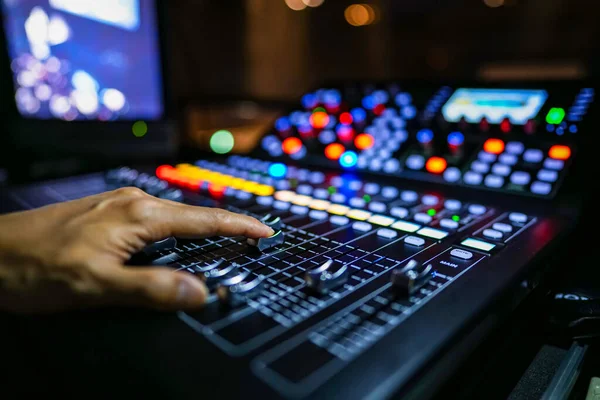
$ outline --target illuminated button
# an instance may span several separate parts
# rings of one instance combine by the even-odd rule
[[[309,215],[310,218],[320,220],[326,219],[328,216],[328,215],[325,211],[317,210],[311,210],[308,215]]]
[[[352,224],[352,228],[355,230],[363,232],[367,232],[371,230],[372,230],[372,225],[366,222],[362,221],[357,221]]]
[[[406,141],[407,140],[409,135],[408,134],[406,130],[395,130],[393,134],[394,139],[395,139],[401,142],[401,143]]]
[[[383,197],[387,199],[394,199],[398,197],[399,192],[397,188],[389,186],[384,186],[386,187],[383,187],[381,192]]]
[[[465,250],[459,249],[454,249],[450,251],[451,256],[466,260],[468,260],[472,258],[473,257],[473,253],[470,252]]]
[[[489,170],[489,164],[479,161],[474,161],[471,165],[471,169],[475,172],[482,174],[486,174]]]
[[[342,225],[346,225],[349,223],[349,219],[347,217],[336,215],[334,215],[330,217],[330,222],[335,225],[342,226]]]
[[[301,140],[295,137],[289,137],[282,142],[282,148],[285,153],[289,155],[294,154],[300,152],[303,146]]]
[[[530,181],[530,174],[526,172],[522,171],[516,171],[514,172],[513,172],[510,178],[511,183],[515,184],[516,185],[527,185]]]
[[[488,252],[490,251],[496,247],[496,245],[483,241],[471,238],[468,238],[461,242],[461,245],[479,250]]]
[[[469,213],[475,215],[483,215],[487,210],[488,209],[484,206],[479,204],[471,204],[470,206],[469,204],[468,211]]]
[[[417,234],[431,238],[436,239],[440,239],[444,238],[448,236],[448,232],[447,232],[440,230],[427,227],[418,230]]]
[[[503,141],[499,139],[491,138],[484,143],[483,148],[487,153],[496,154],[500,154],[504,151],[505,147],[505,145]]]
[[[411,156],[407,157],[406,162],[405,161],[407,167],[414,170],[418,170],[422,169],[425,164],[425,160],[423,156],[419,155],[409,155]]]
[[[499,162],[506,165],[512,166],[516,164],[518,159],[516,155],[507,153],[506,153],[499,155]]]
[[[542,161],[543,157],[543,153],[541,150],[537,149],[527,149],[523,155],[524,162],[525,161],[529,163],[538,163]]]
[[[313,201],[312,197],[307,196],[303,195],[296,195],[291,201],[292,203],[297,205],[306,206],[312,201]]]
[[[319,171],[310,173],[309,178],[309,182],[313,184],[320,184],[324,182],[325,180],[325,175],[321,172],[317,172]]]
[[[368,208],[370,211],[378,213],[385,213],[387,209],[387,207],[384,203],[378,202],[371,202],[370,204],[369,202]]]
[[[383,164],[382,160],[379,158],[374,158],[370,161],[369,165],[369,169],[372,171],[378,171],[382,168]]]
[[[441,220],[440,221],[440,226],[446,229],[451,229],[449,230],[457,229],[459,225],[457,221],[452,220],[452,219],[445,218]]]
[[[330,207],[331,203],[327,201],[321,200],[313,200],[307,205],[311,208],[317,210],[326,210]]]
[[[422,238],[421,238],[414,236],[407,236],[404,240],[405,243],[416,247],[421,247],[425,244],[425,240]]]
[[[449,167],[451,168],[447,168],[443,175],[444,180],[448,182],[455,182],[459,180],[461,176],[460,170],[458,168],[454,167]]]
[[[528,217],[525,214],[516,212],[513,212],[509,214],[509,219],[511,222],[518,223],[524,223],[526,222]]]
[[[280,180],[275,183],[275,185],[278,190],[282,190],[284,191],[290,189],[290,183],[286,180]]]
[[[491,239],[498,240],[502,238],[503,236],[502,232],[498,231],[494,229],[486,229],[482,231],[483,236],[484,236]]]
[[[272,196],[259,196],[258,198],[257,196],[256,202],[260,205],[265,206],[267,207],[272,205],[274,200]]]
[[[401,219],[403,219],[407,217],[409,213],[407,209],[403,207],[393,207],[390,211],[390,213],[391,215]]]
[[[444,172],[444,171],[447,167],[447,161],[444,159],[440,157],[431,157],[427,160],[426,165],[426,170],[430,173],[436,174],[440,174]]]
[[[384,228],[378,230],[377,233],[378,236],[388,239],[392,239],[396,238],[398,234],[397,233],[396,231],[389,229]]]
[[[331,214],[338,215],[344,215],[349,211],[349,207],[342,205],[335,204],[331,206],[326,210]]]
[[[362,186],[362,182],[358,180],[352,180],[354,181],[350,181],[348,185],[349,189],[353,191],[358,191],[360,190]]]
[[[380,187],[378,184],[374,183],[368,183],[364,185],[364,192],[370,195],[375,195],[380,191]]]
[[[496,155],[485,151],[480,151],[478,154],[478,158],[479,160],[484,162],[491,163],[495,161],[497,157]]]
[[[276,200],[273,204],[273,208],[284,211],[284,210],[288,210],[290,208],[290,204],[287,202]]]
[[[487,175],[484,181],[484,185],[487,187],[494,188],[498,188],[502,187],[504,183],[504,179],[502,176],[494,175]]]
[[[549,182],[551,183],[556,181],[558,177],[558,175],[557,171],[553,170],[547,170],[543,169],[538,172],[537,177],[540,181]]]
[[[564,161],[560,160],[550,159],[552,158],[547,158],[544,162],[544,167],[548,169],[556,170],[560,170],[564,168]]]
[[[297,215],[304,215],[308,213],[309,211],[308,207],[302,206],[294,205],[290,207],[290,212]]]
[[[444,202],[444,208],[448,210],[455,211],[459,210],[462,206],[462,203],[458,200],[453,199],[449,199]]]
[[[417,202],[419,197],[417,193],[413,191],[406,190],[402,192],[400,196],[402,201],[403,201],[407,203],[413,203]]]
[[[431,222],[432,221],[432,217],[429,215],[425,213],[416,213],[413,218],[414,218],[414,220],[423,224],[427,224]]]
[[[524,144],[520,142],[507,142],[505,148],[506,152],[510,154],[516,155],[520,155],[524,150]]]
[[[498,223],[494,223],[492,227],[493,229],[504,233],[511,233],[513,229],[511,225],[503,223],[497,222]]]
[[[386,160],[383,166],[384,173],[385,172],[389,174],[392,174],[399,171],[400,169],[400,162],[396,159],[390,159]]]
[[[252,194],[248,192],[238,191],[235,195],[236,198],[240,200],[248,200],[252,198]],[[220,186],[211,185],[208,190],[212,192],[210,193],[216,195],[223,192],[220,190],[224,191],[224,187]]]
[[[511,167],[507,165],[499,163],[497,163],[492,166],[492,173],[500,176],[505,177],[509,175],[511,171]]]
[[[332,202],[338,203],[342,203],[346,202],[346,197],[344,194],[340,193],[333,193],[330,198]]]
[[[571,150],[568,146],[560,145],[553,145],[549,150],[548,154],[550,158],[560,160],[567,160],[571,155]]]
[[[396,221],[392,218],[380,215],[375,215],[368,219],[368,222],[378,225],[386,227],[391,225]]]
[[[316,188],[313,193],[313,197],[317,198],[318,199],[324,199],[328,198],[329,194],[329,193],[326,189],[322,188]]]
[[[355,208],[364,208],[366,204],[366,202],[363,198],[359,197],[354,197],[349,200],[349,205]]]
[[[398,221],[391,225],[392,228],[403,231],[413,233],[411,232],[415,232],[421,228],[421,226],[420,225],[409,222],[403,221]]]
[[[422,204],[423,204],[427,206],[434,206],[438,204],[439,200],[436,196],[432,195],[424,195],[421,200]]]
[[[338,188],[342,187],[344,183],[342,178],[339,176],[335,176],[331,178],[330,183],[332,186]]]
[[[290,202],[296,195],[294,192],[290,191],[279,191],[274,194],[275,199],[277,200],[284,201]]]
[[[341,155],[345,152],[345,148],[342,144],[338,143],[331,143],[325,148],[324,153],[327,158],[333,161],[336,161],[340,159]]]
[[[361,221],[364,221],[371,217],[371,213],[366,211],[355,209],[351,209],[346,215],[350,218]]]
[[[471,171],[467,171],[469,172],[466,172],[463,178],[463,179],[466,184],[473,185],[478,185],[482,182],[483,178],[481,174]]]
[[[541,195],[546,195],[550,193],[552,188],[551,184],[544,182],[536,181],[534,182],[533,182],[530,189],[532,193],[538,194]]]

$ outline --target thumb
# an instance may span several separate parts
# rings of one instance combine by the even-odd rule
[[[162,310],[175,310],[199,308],[205,301],[208,295],[208,290],[202,281],[190,274],[182,271],[176,272],[169,268],[147,267],[115,267],[104,270],[101,279],[107,294],[103,302],[112,305],[141,307]]]

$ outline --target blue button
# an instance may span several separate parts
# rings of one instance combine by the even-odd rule
[[[493,174],[505,177],[509,175],[511,171],[511,167],[507,165],[503,164],[497,164],[499,163],[492,165],[492,172]]]
[[[333,186],[337,188],[342,187],[343,185],[343,179],[339,176],[335,176],[331,178],[330,183]]]
[[[491,163],[495,161],[496,159],[496,155],[494,154],[483,151],[480,151],[478,155],[479,160],[487,163]]]
[[[453,199],[449,199],[444,202],[444,207],[449,210],[453,211],[457,211],[458,210],[462,207],[462,203],[458,200]]]
[[[406,160],[406,166],[411,169],[415,170],[419,170],[423,168],[425,164],[425,160],[423,156],[419,155],[410,155]]]
[[[397,188],[389,186],[384,186],[386,187],[383,187],[381,192],[383,197],[387,199],[393,199],[397,197],[399,192]]]
[[[317,172],[319,171],[315,172],[312,172],[309,177],[309,182],[313,184],[320,184],[324,182],[325,180],[325,175],[321,172]]]
[[[502,187],[504,183],[504,179],[502,176],[494,175],[487,175],[485,179],[484,184],[485,186],[493,188],[498,188]]]
[[[413,191],[410,191],[406,190],[401,193],[401,198],[404,202],[411,203],[417,202],[419,197],[417,193]]]
[[[486,174],[489,170],[489,164],[479,161],[474,161],[471,165],[471,169],[475,172],[482,174]]]
[[[510,178],[511,183],[515,184],[516,185],[527,185],[530,181],[530,174],[526,172],[520,171],[516,171],[514,172],[513,172]]]
[[[407,217],[409,213],[407,209],[403,207],[394,207],[390,210],[390,214],[395,217],[402,219],[406,218]]]
[[[397,130],[393,132],[393,137],[401,142],[405,142],[408,138],[408,134],[406,130]]]
[[[379,158],[373,158],[369,163],[369,170],[377,172],[375,171],[378,171],[382,169],[383,163],[381,159]]]
[[[478,185],[482,182],[483,178],[481,174],[471,171],[467,171],[469,172],[466,172],[463,178],[463,179],[466,184],[473,185]]]
[[[503,164],[509,165],[511,166],[516,164],[518,159],[516,155],[507,153],[504,153],[499,156],[499,162]]]
[[[543,158],[543,154],[541,150],[537,149],[527,149],[523,155],[524,162],[525,161],[529,163],[537,163],[541,162]]]
[[[554,182],[558,179],[558,175],[557,171],[553,170],[547,170],[543,169],[538,172],[537,177],[540,181],[549,182]]]
[[[362,182],[358,180],[353,180],[349,182],[348,186],[350,190],[354,191],[358,191],[360,190],[362,186]]]
[[[331,201],[332,201],[336,203],[344,203],[346,200],[346,196],[343,194],[339,193],[335,193],[331,195]]]
[[[400,164],[398,160],[396,159],[389,159],[383,164],[383,169],[386,173],[391,174],[398,172],[400,168]]]
[[[387,207],[384,203],[378,202],[371,202],[370,204],[369,202],[368,209],[371,211],[377,213],[385,213],[387,209]]]
[[[548,158],[544,161],[544,166],[546,169],[559,170],[563,169],[564,167],[564,162],[565,161]]]
[[[515,141],[506,143],[505,150],[508,153],[516,155],[520,155],[524,150],[524,144],[520,142],[513,142]]]
[[[454,167],[450,167],[448,168],[447,168],[443,175],[444,180],[448,182],[455,182],[459,180],[461,176],[460,170],[458,168]]]
[[[366,204],[366,201],[362,198],[358,197],[354,197],[349,200],[349,205],[352,207],[360,209],[364,208]]]
[[[484,214],[487,210],[488,209],[484,206],[479,204],[471,204],[468,208],[469,213],[475,215],[480,215]]]
[[[433,195],[424,195],[421,200],[424,205],[432,207],[433,206],[437,205],[439,201],[438,197],[437,197]]]
[[[304,185],[299,185],[296,190],[297,192],[298,193],[304,195],[311,195],[311,194],[313,191],[313,187],[309,185],[303,184]]]
[[[537,194],[543,195],[547,195],[551,191],[552,187],[549,183],[537,181],[531,185],[531,192]]]
[[[374,183],[366,183],[364,186],[364,192],[370,195],[375,195],[380,191],[380,187],[378,184]]]

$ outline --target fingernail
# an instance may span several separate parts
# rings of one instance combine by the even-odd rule
[[[201,304],[205,301],[207,293],[205,285],[201,281],[191,275],[190,277],[186,277],[179,282],[177,301],[181,303],[185,303],[187,305],[197,305]]]
[[[266,236],[271,236],[275,234],[275,231],[273,229],[266,225],[264,225],[266,234],[268,235]]]

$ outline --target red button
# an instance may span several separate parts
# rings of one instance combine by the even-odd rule
[[[499,139],[496,139],[493,138],[489,139],[485,142],[483,147],[486,152],[494,154],[500,154],[504,151],[505,145],[503,141]]]
[[[447,167],[447,163],[445,159],[440,157],[432,157],[427,160],[426,165],[426,167],[425,165],[427,171],[434,174],[439,174],[443,172],[444,172]]]
[[[549,157],[554,159],[561,160],[567,160],[571,155],[571,150],[568,146],[562,145],[553,145],[550,149],[548,155],[549,153]]]

